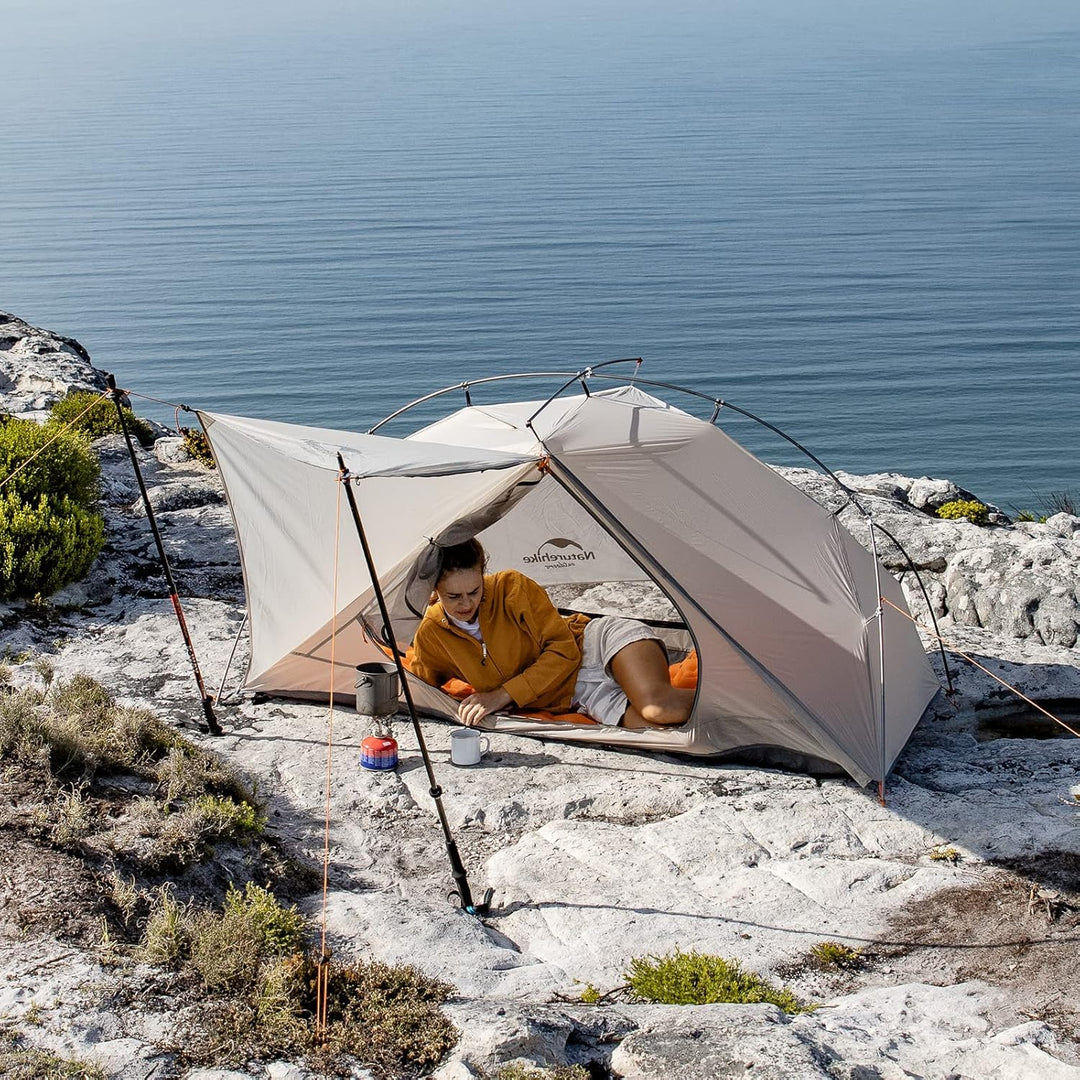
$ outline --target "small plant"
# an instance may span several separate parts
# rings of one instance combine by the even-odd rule
[[[52,816],[52,826],[53,842],[60,847],[65,847],[84,837],[90,831],[91,817],[87,803],[79,789],[72,789],[60,792],[54,805]]]
[[[99,922],[99,939],[96,946],[98,953],[98,959],[101,964],[108,966],[119,964],[123,955],[120,945],[114,937],[106,916],[101,916]]]
[[[586,1004],[596,1004],[600,1002],[602,996],[599,990],[589,982],[585,986],[580,995],[580,1000]]]
[[[629,969],[624,976],[633,995],[640,1000],[665,1004],[766,1003],[775,1004],[788,1014],[809,1011],[789,990],[776,988],[756,974],[742,970],[738,962],[694,951],[686,952],[677,949],[672,953],[661,957],[651,956],[631,959]]]
[[[33,1026],[39,1026],[43,1024],[45,1015],[45,1011],[39,1002],[36,1001],[31,1003],[25,1012],[22,1018],[24,1022]]]
[[[262,834],[266,822],[260,815],[256,807],[247,802],[237,802],[229,796],[201,795],[193,801],[185,811],[198,820],[198,829],[206,838],[244,840]]]
[[[965,518],[973,524],[983,526],[989,524],[989,508],[984,504],[975,500],[964,500],[960,499],[945,503],[936,511],[939,518],[952,520]]]
[[[55,675],[55,670],[51,662],[46,657],[37,657],[34,662],[34,669],[41,677],[47,686],[52,684]]]
[[[494,1080],[590,1080],[591,1074],[587,1068],[577,1065],[562,1065],[550,1067],[531,1066],[516,1062],[512,1062],[502,1066],[495,1075]]]
[[[242,918],[250,921],[260,950],[270,955],[282,956],[301,951],[303,945],[305,922],[304,917],[293,907],[283,908],[270,890],[249,881],[242,892],[231,885],[225,899],[224,918]]]
[[[939,847],[930,850],[929,857],[932,861],[941,862],[947,862],[953,864],[961,862],[963,857],[960,851],[953,847]]]
[[[106,1080],[106,1074],[100,1067],[74,1059],[66,1059],[41,1050],[23,1047],[21,1038],[15,1034],[0,1041],[0,1075],[11,1080]]]
[[[1051,492],[1043,499],[1043,504],[1047,512],[1047,516],[1052,516],[1059,513],[1064,513],[1074,516],[1080,516],[1080,510],[1078,510],[1078,504],[1071,492],[1062,491],[1060,492]]]
[[[169,885],[164,885],[157,890],[139,950],[144,961],[177,971],[189,954],[191,941],[191,915],[187,908],[176,900]]]
[[[821,941],[812,946],[809,952],[809,963],[820,970],[855,970],[863,965],[862,950],[850,947],[836,941]]]
[[[184,442],[184,447],[191,457],[208,468],[212,469],[216,468],[216,462],[208,439],[201,428],[179,428]]]
[[[128,878],[113,870],[106,875],[105,882],[107,896],[121,913],[125,924],[130,922],[134,915],[141,895],[140,891],[137,887],[134,877]]]
[[[123,433],[114,401],[97,393],[84,391],[77,391],[68,394],[52,406],[50,414],[51,424],[60,425],[73,424],[73,429],[91,438]],[[122,406],[125,421],[129,432],[135,436],[144,447],[151,446],[154,440],[153,430],[147,422],[134,414],[130,407]]]

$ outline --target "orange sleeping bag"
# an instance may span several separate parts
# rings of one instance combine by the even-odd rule
[[[669,665],[669,675],[673,687],[694,689],[697,685],[698,677],[698,661],[696,650],[692,650],[682,661]],[[584,714],[572,712],[554,713],[543,710],[513,710],[507,714],[535,720],[582,724],[596,724],[599,722]],[[442,685],[441,690],[460,701],[475,692],[472,686],[460,679],[451,679]]]

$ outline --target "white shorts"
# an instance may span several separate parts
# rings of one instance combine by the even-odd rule
[[[619,724],[629,705],[626,694],[610,673],[609,666],[612,659],[622,648],[638,640],[657,640],[663,649],[663,643],[649,627],[639,621],[615,616],[606,616],[589,620],[585,628],[582,646],[583,658],[576,682],[572,707],[605,725],[614,726]]]

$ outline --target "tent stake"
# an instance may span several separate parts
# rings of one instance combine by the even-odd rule
[[[452,875],[462,909],[471,914],[482,916],[488,912],[493,889],[487,889],[483,901],[478,905],[474,905],[466,872],[441,801],[442,791],[438,784],[408,683],[401,655],[394,640],[389,613],[352,488],[348,482],[351,478],[340,452],[337,456],[340,472],[339,479],[344,485],[354,523],[363,552],[399,678],[430,785],[429,792],[434,802],[443,832]]]
[[[176,584],[171,571],[153,510],[133,445],[120,400],[121,393],[116,387],[114,376],[107,373],[106,381],[114,401],[129,455],[138,484],[160,560],[170,592],[170,596],[191,663],[201,700],[207,733],[218,736],[223,733],[214,712],[212,698],[206,690],[194,648],[179,599]]]

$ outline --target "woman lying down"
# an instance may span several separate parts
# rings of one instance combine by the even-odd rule
[[[640,621],[611,616],[589,619],[583,615],[561,616],[540,584],[513,569],[486,575],[486,553],[476,539],[442,549],[441,565],[435,584],[435,597],[416,631],[409,667],[419,677],[435,687],[459,678],[475,689],[459,703],[458,716],[465,725],[478,726],[487,716],[510,708],[581,712],[602,723],[636,729],[678,725],[688,721],[696,691],[672,686],[664,644]]]

